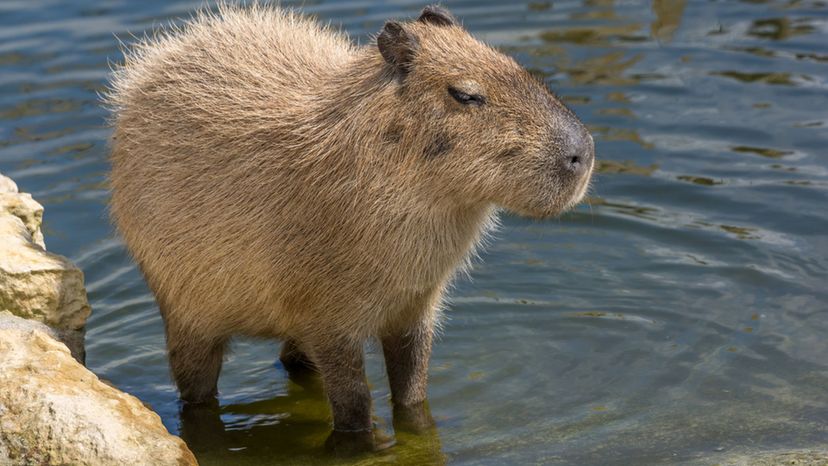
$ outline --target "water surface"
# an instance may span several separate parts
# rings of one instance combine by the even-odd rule
[[[445,1],[471,32],[509,53],[538,74],[591,126],[601,164],[590,202],[557,220],[541,222],[509,216],[469,279],[458,282],[431,366],[430,403],[438,429],[422,437],[399,435],[396,448],[358,461],[365,464],[615,464],[714,463],[727,454],[779,448],[811,448],[828,444],[828,235],[828,5],[821,1],[611,1],[500,2]],[[176,395],[167,373],[162,324],[151,294],[109,225],[106,212],[107,129],[97,96],[105,84],[109,62],[122,59],[113,33],[127,40],[200,6],[194,1],[6,0],[0,3],[0,169],[46,206],[45,232],[48,249],[68,256],[84,269],[93,313],[88,326],[88,364],[93,371],[155,407],[172,433],[181,432]],[[241,340],[234,345],[220,381],[222,417],[198,423],[199,432],[184,432],[203,464],[288,464],[326,460],[319,448],[329,430],[329,414],[317,380],[291,381],[276,363],[277,343]],[[301,9],[342,27],[364,44],[388,17],[413,17],[424,4],[406,0],[387,2],[349,1],[305,1]],[[390,430],[389,396],[380,356],[372,351],[368,361],[378,425]]]

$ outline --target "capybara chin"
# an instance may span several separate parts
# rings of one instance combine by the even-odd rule
[[[432,5],[413,22],[387,22],[373,44],[358,47],[344,35],[291,12],[261,5],[249,7],[222,6],[217,13],[202,12],[183,27],[144,40],[128,51],[124,65],[115,69],[107,99],[114,128],[111,158],[111,216],[156,297],[164,319],[172,374],[185,403],[213,401],[225,346],[233,335],[279,338],[286,342],[281,357],[288,369],[311,366],[320,373],[334,416],[334,432],[371,433],[371,399],[363,368],[363,343],[378,337],[385,355],[393,402],[399,410],[424,406],[431,339],[447,285],[494,221],[499,207],[533,217],[553,216],[575,205],[585,195],[594,163],[593,140],[585,127],[546,87],[513,60],[473,38],[447,10]]]

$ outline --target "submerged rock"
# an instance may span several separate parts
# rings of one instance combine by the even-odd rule
[[[828,466],[828,450],[795,450],[793,451],[773,451],[760,453],[742,454],[737,454],[715,462],[714,464],[725,466],[780,466],[784,465],[799,466]]]
[[[67,347],[53,338],[54,334],[43,324],[18,318],[6,312],[0,312],[0,464],[139,465],[181,465],[196,464],[196,459],[181,439],[168,433],[158,415],[148,409],[136,398],[106,384],[72,358]]]
[[[85,324],[90,312],[85,289],[82,272],[66,258],[46,251],[41,231],[43,207],[28,194],[18,193],[16,184],[0,173],[0,311],[8,311],[18,316],[42,322],[56,329],[61,340],[65,342],[77,359],[82,362],[84,358],[83,340]]]

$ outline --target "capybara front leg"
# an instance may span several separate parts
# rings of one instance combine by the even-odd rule
[[[364,358],[362,342],[347,338],[325,338],[322,342],[308,345],[311,356],[321,374],[325,392],[329,400],[333,416],[333,432],[326,442],[326,447],[339,455],[348,455],[364,451],[369,451],[375,449],[371,418],[371,396],[364,369]]]
[[[167,331],[167,343],[170,366],[173,378],[179,390],[180,398],[187,403],[194,404],[213,403],[217,394],[217,384],[227,340],[221,339],[210,339],[191,332],[176,331],[168,324]]]
[[[427,392],[428,366],[430,357],[433,337],[433,326],[430,319],[424,319],[405,329],[401,329],[390,333],[382,338],[382,343],[386,366],[394,407],[394,415],[395,427],[419,431],[434,424],[426,404]]]

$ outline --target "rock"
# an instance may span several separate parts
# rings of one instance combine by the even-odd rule
[[[0,311],[0,335],[3,335],[3,332],[8,331],[31,331],[36,330],[44,333],[59,341],[60,337],[57,331],[42,323],[32,320],[20,318],[7,311]],[[4,367],[2,364],[0,367]]]
[[[41,227],[43,212],[44,208],[27,193],[3,192],[0,189],[0,216],[5,216],[9,215],[17,217],[22,221],[28,230],[34,243],[45,249],[45,245]]]
[[[18,192],[15,182],[0,173],[0,311],[8,311],[18,316],[42,322],[56,329],[60,338],[70,349],[75,357],[83,363],[84,357],[84,327],[90,311],[85,291],[82,272],[64,257],[46,251],[41,230],[43,207],[28,194]]]
[[[18,188],[16,184],[12,179],[5,176],[0,173],[0,193],[18,193]]]
[[[45,249],[44,239],[41,230],[43,212],[44,208],[27,193],[19,193],[17,185],[12,179],[5,176],[0,173],[0,216],[11,215],[20,218],[30,233],[34,242]]]
[[[91,312],[87,301],[82,272],[64,257],[50,253],[34,243],[29,230],[17,216],[0,216],[0,311],[8,311],[18,316],[39,321],[53,327],[59,331],[62,339],[70,348],[79,361],[83,361],[83,337],[86,320]]]
[[[181,439],[168,433],[157,414],[148,409],[136,398],[106,384],[72,358],[67,347],[53,338],[49,329],[42,324],[21,319],[6,312],[0,314],[0,464],[141,465],[188,465],[197,464],[194,456]]]
[[[107,384],[83,367],[84,351],[84,328],[90,312],[82,272],[66,258],[46,251],[41,230],[43,207],[28,194],[19,192],[15,183],[0,173],[0,465],[13,464],[136,465],[196,464],[196,460],[183,441],[167,432],[158,416],[137,399]]]
[[[773,451],[757,453],[736,454],[729,457],[718,460],[711,464],[726,466],[780,466],[784,465],[799,466],[828,466],[828,450],[794,450],[792,451]]]

